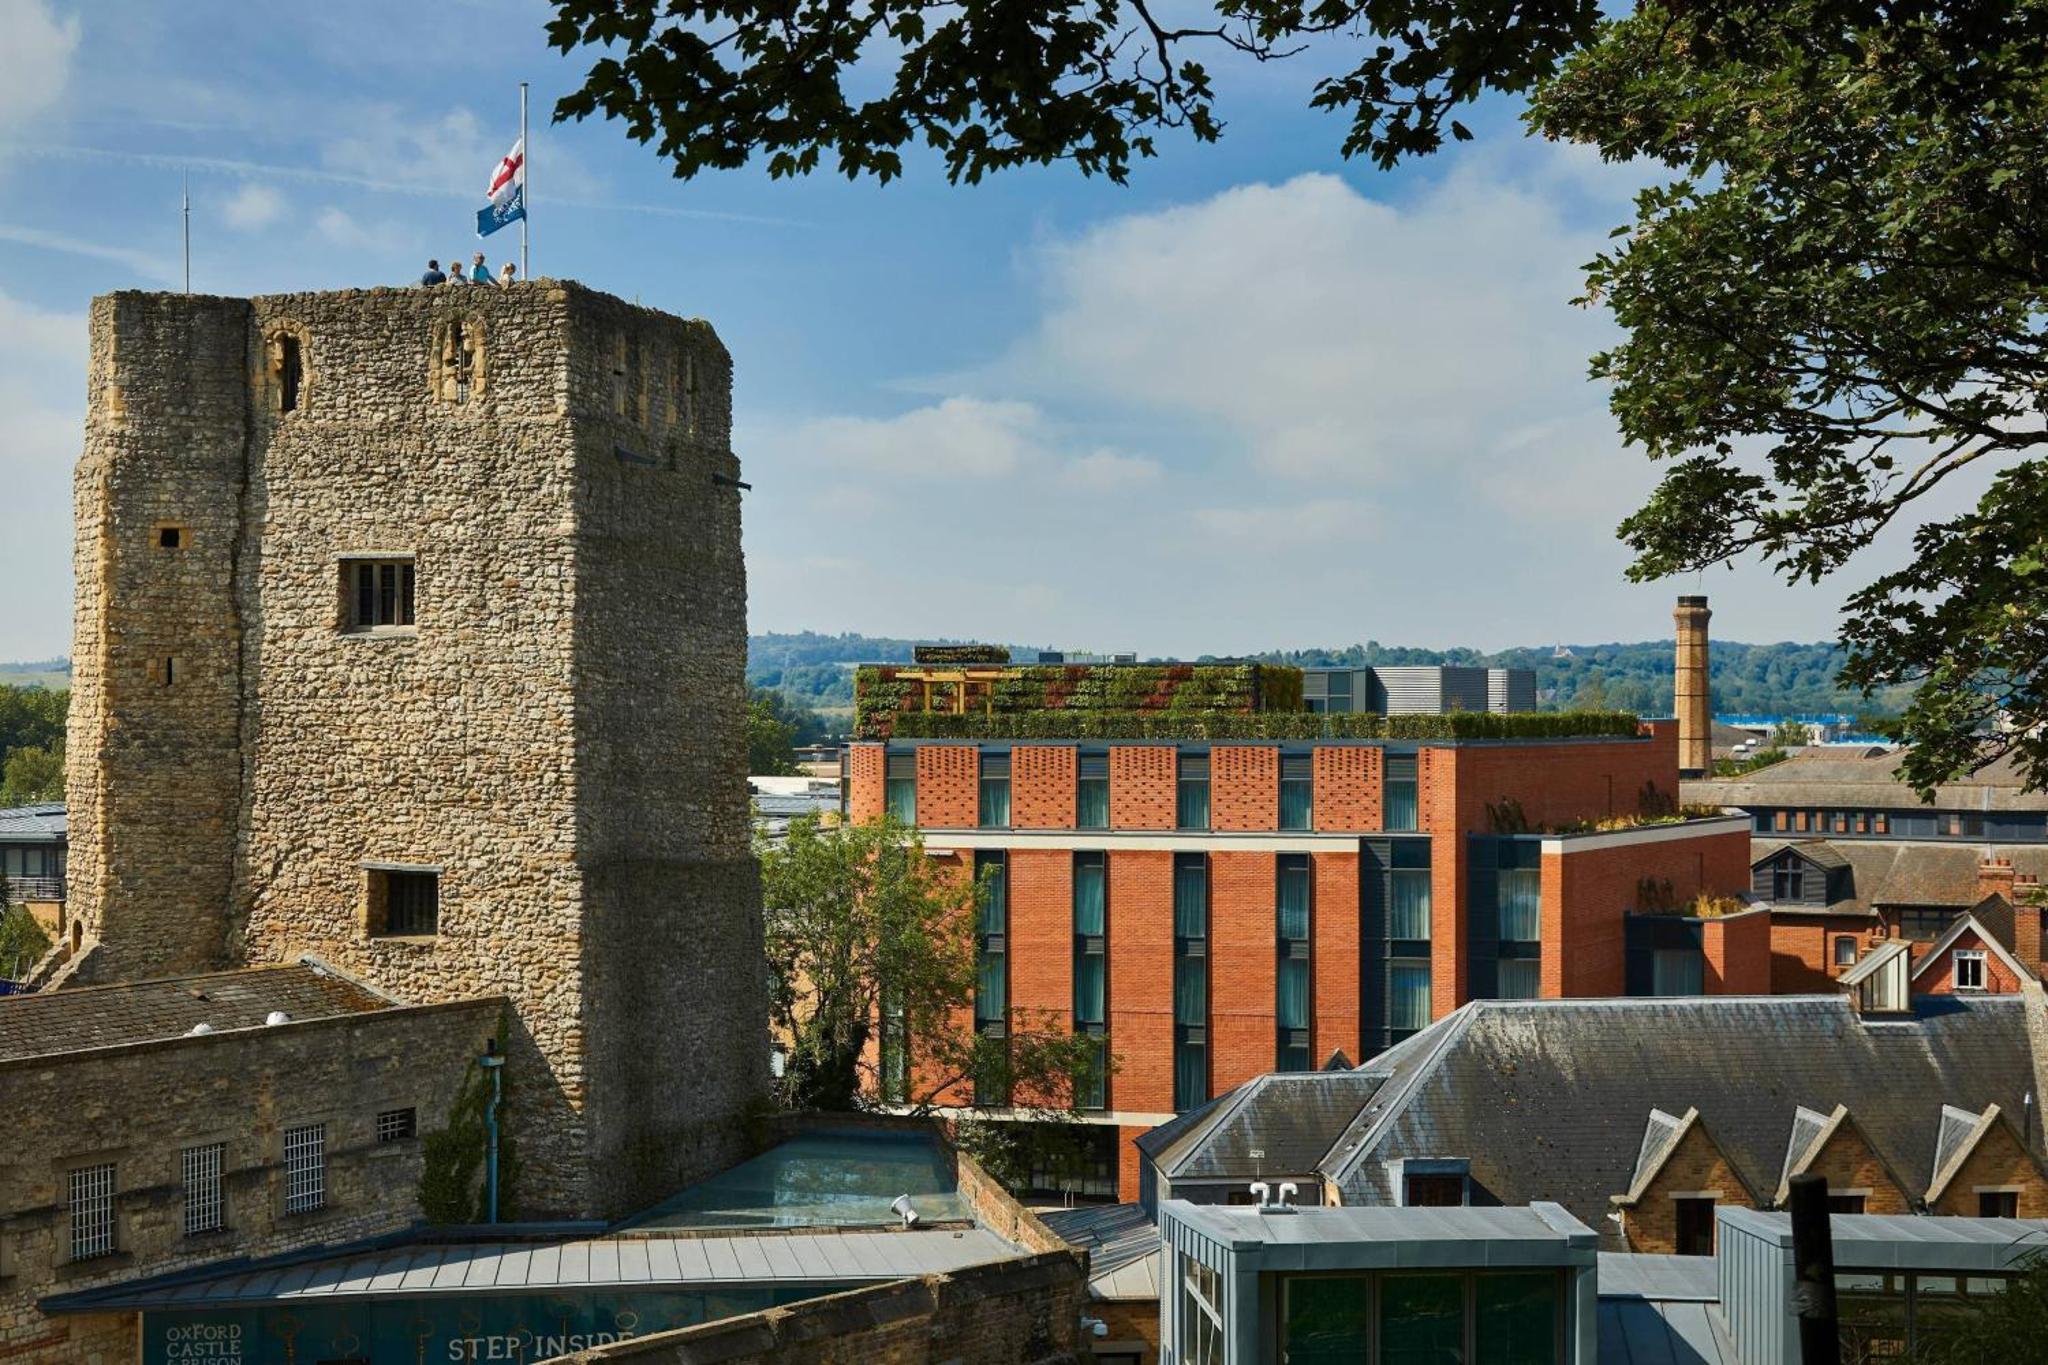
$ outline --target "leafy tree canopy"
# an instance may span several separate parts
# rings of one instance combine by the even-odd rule
[[[749,697],[746,724],[748,774],[767,776],[792,774],[796,772],[794,748],[796,724],[786,717],[795,705],[779,693],[752,690]]]
[[[65,759],[61,739],[56,745],[18,748],[6,754],[4,765],[0,765],[0,807],[14,807],[65,800]]]
[[[892,822],[829,826],[808,815],[792,821],[786,841],[761,847],[766,950],[773,989],[773,1025],[789,1048],[783,1079],[784,1099],[795,1109],[846,1110],[872,1106],[886,1097],[912,1111],[930,1111],[950,1094],[972,1087],[977,1102],[1007,1094],[1018,1104],[1052,1117],[1073,1107],[1076,1094],[1097,1074],[1093,1040],[1072,1034],[1063,1015],[1012,1009],[1008,1040],[976,1032],[966,1004],[976,997],[976,958],[973,928],[982,888],[949,877],[927,856],[913,829]],[[907,1064],[885,1079],[881,1072],[880,1029],[885,1010],[907,1044]]]
[[[1918,687],[1901,723],[1909,778],[1923,788],[2013,750],[2038,782],[2048,778],[2048,621],[2048,468],[2042,461],[2048,342],[2043,330],[2048,237],[2048,0],[1880,5],[1820,0],[1703,7],[1662,0],[1611,24],[1538,92],[1531,118],[1547,135],[1590,143],[1611,159],[1656,158],[1676,175],[1638,197],[1636,219],[1589,267],[1586,301],[1610,308],[1627,338],[1592,361],[1626,436],[1671,465],[1649,503],[1622,525],[1641,580],[1759,555],[1791,581],[1827,578],[1888,525],[1927,515],[1925,498],[1960,481],[1974,508],[1917,526],[1912,563],[1852,591],[1844,614],[1845,684]]]
[[[903,170],[902,147],[920,141],[939,152],[951,180],[975,182],[993,170],[1064,161],[1122,182],[1133,158],[1154,156],[1156,133],[1177,129],[1208,143],[1222,132],[1207,58],[1230,53],[1266,63],[1329,42],[1338,67],[1307,90],[1309,104],[1350,118],[1342,150],[1383,164],[1469,136],[1454,112],[1485,91],[1523,91],[1595,32],[1599,7],[1591,0],[1220,0],[1211,6],[1163,5],[1157,0],[993,0],[964,6],[933,0],[795,0],[557,0],[548,40],[564,53],[598,49],[583,86],[557,103],[556,119],[605,114],[672,164],[678,177],[742,165],[761,152],[774,176],[809,173],[829,158],[845,176],[891,179]]]

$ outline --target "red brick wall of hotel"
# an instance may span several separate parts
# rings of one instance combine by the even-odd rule
[[[1120,1061],[1110,1081],[1109,1102],[1113,1110],[1159,1114],[1171,1112],[1173,1093],[1173,955],[1172,853],[1164,851],[1125,851],[1109,858],[1108,888],[1110,912],[1109,965],[1109,1035],[1111,1051]]]
[[[1625,912],[1640,908],[1644,882],[1653,883],[1675,903],[1685,903],[1703,892],[1725,895],[1746,886],[1749,876],[1749,833],[1739,828],[1722,833],[1661,842],[1632,843],[1616,847],[1570,851],[1543,855],[1541,994],[1547,999],[1625,994]]]
[[[1702,925],[1706,993],[1720,995],[1761,995],[1771,993],[1771,917],[1769,911],[1761,909],[1706,921]]]

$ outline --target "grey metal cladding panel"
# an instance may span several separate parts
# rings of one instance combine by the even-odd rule
[[[661,1238],[649,1242],[650,1273],[655,1280],[665,1282],[678,1282],[683,1279],[682,1266],[675,1238]]]
[[[705,1281],[714,1278],[708,1251],[698,1239],[677,1238],[672,1243],[680,1264],[680,1279],[685,1282]]]
[[[529,1272],[530,1282],[541,1284],[558,1283],[561,1272],[561,1247],[554,1245],[538,1247],[534,1252]]]
[[[808,1263],[816,1263],[822,1260],[814,1244],[824,1239],[814,1235],[799,1234],[794,1236],[766,1237],[756,1239],[769,1264],[769,1273],[774,1279],[793,1280],[803,1278]]]
[[[600,1240],[584,1244],[588,1250],[588,1282],[595,1284],[617,1283],[620,1279],[619,1268],[620,1244]]]
[[[584,1284],[590,1282],[590,1242],[574,1242],[561,1246],[556,1282],[562,1284]]]
[[[636,1239],[617,1242],[617,1279],[627,1283],[643,1283],[652,1279],[647,1244]]]
[[[733,1253],[742,1276],[747,1279],[762,1279],[770,1275],[766,1255],[757,1244],[762,1239],[749,1237],[734,1239]]]

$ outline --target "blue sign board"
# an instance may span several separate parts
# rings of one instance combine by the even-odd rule
[[[533,1294],[444,1293],[321,1303],[316,1300],[210,1310],[144,1312],[142,1325],[143,1365],[424,1365],[451,1362],[530,1362],[811,1298],[845,1287],[820,1285],[748,1285],[721,1292],[588,1292]]]

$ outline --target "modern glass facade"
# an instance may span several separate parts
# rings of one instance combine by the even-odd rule
[[[1412,831],[1418,829],[1418,755],[1389,753],[1385,755],[1383,790],[1383,824],[1388,831]]]
[[[1176,828],[1184,830],[1208,830],[1210,823],[1210,766],[1208,754],[1183,752],[1178,755],[1176,791]]]
[[[1107,1073],[1108,925],[1106,859],[1101,852],[1076,852],[1073,857],[1073,977],[1074,985],[1073,1026],[1076,1033],[1092,1037],[1096,1043],[1096,1069],[1087,1087],[1076,1098],[1081,1109],[1107,1108],[1108,1078]]]
[[[1181,1113],[1207,1102],[1210,1097],[1208,1033],[1209,1025],[1209,955],[1208,860],[1204,854],[1174,854],[1173,869],[1174,961],[1174,1110]]]
[[[1311,953],[1312,890],[1309,856],[1299,854],[1282,854],[1277,857],[1277,882],[1276,897],[1278,946],[1276,1019],[1278,1031],[1276,1069],[1282,1071],[1305,1071],[1313,1067],[1312,1036],[1313,1019]]]
[[[1091,753],[1083,751],[1077,758],[1076,826],[1082,829],[1106,829],[1110,827],[1110,797],[1107,753]]]

